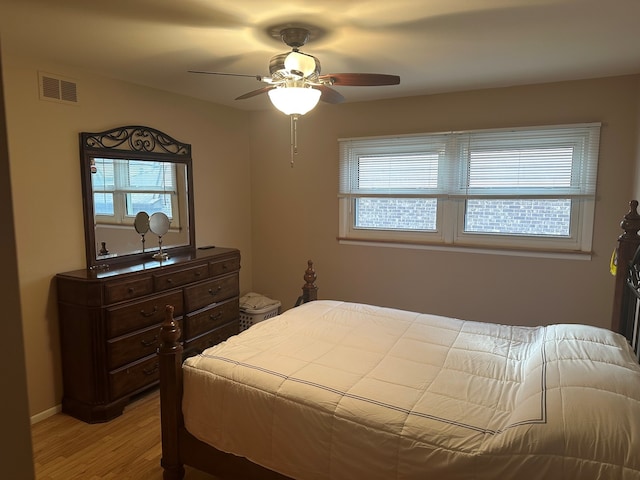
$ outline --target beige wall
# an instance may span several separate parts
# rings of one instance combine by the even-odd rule
[[[5,55],[3,60],[10,160],[27,369],[31,416],[46,411],[60,404],[62,392],[55,286],[53,280],[56,273],[85,267],[85,262],[78,133],[82,131],[99,131],[123,125],[147,125],[163,131],[180,141],[192,143],[195,199],[196,233],[198,245],[211,244],[237,247],[242,251],[241,289],[246,292],[251,286],[251,249],[250,194],[246,186],[249,176],[248,115],[243,112],[92,75],[84,71],[71,69],[41,61],[14,58]],[[77,81],[80,103],[75,107],[38,99],[38,70],[69,77]]]
[[[531,325],[559,322],[581,322],[605,327],[609,325],[614,284],[607,265],[619,231],[618,225],[632,194],[634,163],[637,157],[639,76],[456,93],[365,103],[322,105],[299,121],[299,156],[293,169],[289,166],[289,128],[287,118],[271,110],[253,114],[251,124],[251,145],[253,248],[254,261],[253,282],[256,291],[271,294],[289,308],[299,293],[307,258],[315,260],[320,297],[372,303],[475,320]],[[338,172],[337,138],[517,126],[573,123],[578,122],[603,122],[592,261],[491,255],[456,251],[439,251],[342,245],[336,241],[338,226],[337,182]]]
[[[637,99],[637,112],[638,116],[637,120],[636,131],[637,146],[636,151],[636,166],[634,178],[634,183],[632,199],[640,200],[640,94]]]

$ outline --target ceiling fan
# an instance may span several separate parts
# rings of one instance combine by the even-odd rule
[[[321,74],[321,67],[320,62],[316,57],[300,51],[300,47],[306,44],[310,37],[310,32],[307,28],[299,27],[285,27],[280,30],[280,36],[283,42],[291,48],[291,52],[282,53],[272,57],[269,64],[270,76],[253,75],[189,70],[190,73],[252,77],[267,84],[261,88],[245,93],[235,99],[240,100],[250,98],[264,93],[268,94],[274,106],[285,113],[291,115],[302,115],[315,107],[319,100],[332,104],[342,103],[346,98],[331,86],[377,86],[396,85],[400,83],[400,77],[396,75],[364,73],[347,73]]]

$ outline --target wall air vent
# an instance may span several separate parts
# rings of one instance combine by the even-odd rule
[[[78,104],[77,84],[74,80],[51,74],[42,72],[38,72],[39,80],[39,92],[41,100],[56,101],[54,102],[69,104]]]

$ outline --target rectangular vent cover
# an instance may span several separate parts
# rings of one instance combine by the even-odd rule
[[[40,99],[54,101],[61,103],[72,104],[78,104],[77,88],[77,84],[74,80],[51,74],[42,72],[39,72],[39,83]]]

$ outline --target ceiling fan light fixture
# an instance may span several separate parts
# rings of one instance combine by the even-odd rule
[[[304,115],[313,109],[319,102],[321,94],[320,90],[307,87],[279,87],[268,91],[269,98],[274,106],[282,112],[288,115]]]
[[[316,61],[314,57],[300,53],[295,50],[287,55],[284,61],[284,68],[290,72],[300,72],[302,77],[307,77],[316,71]]]

